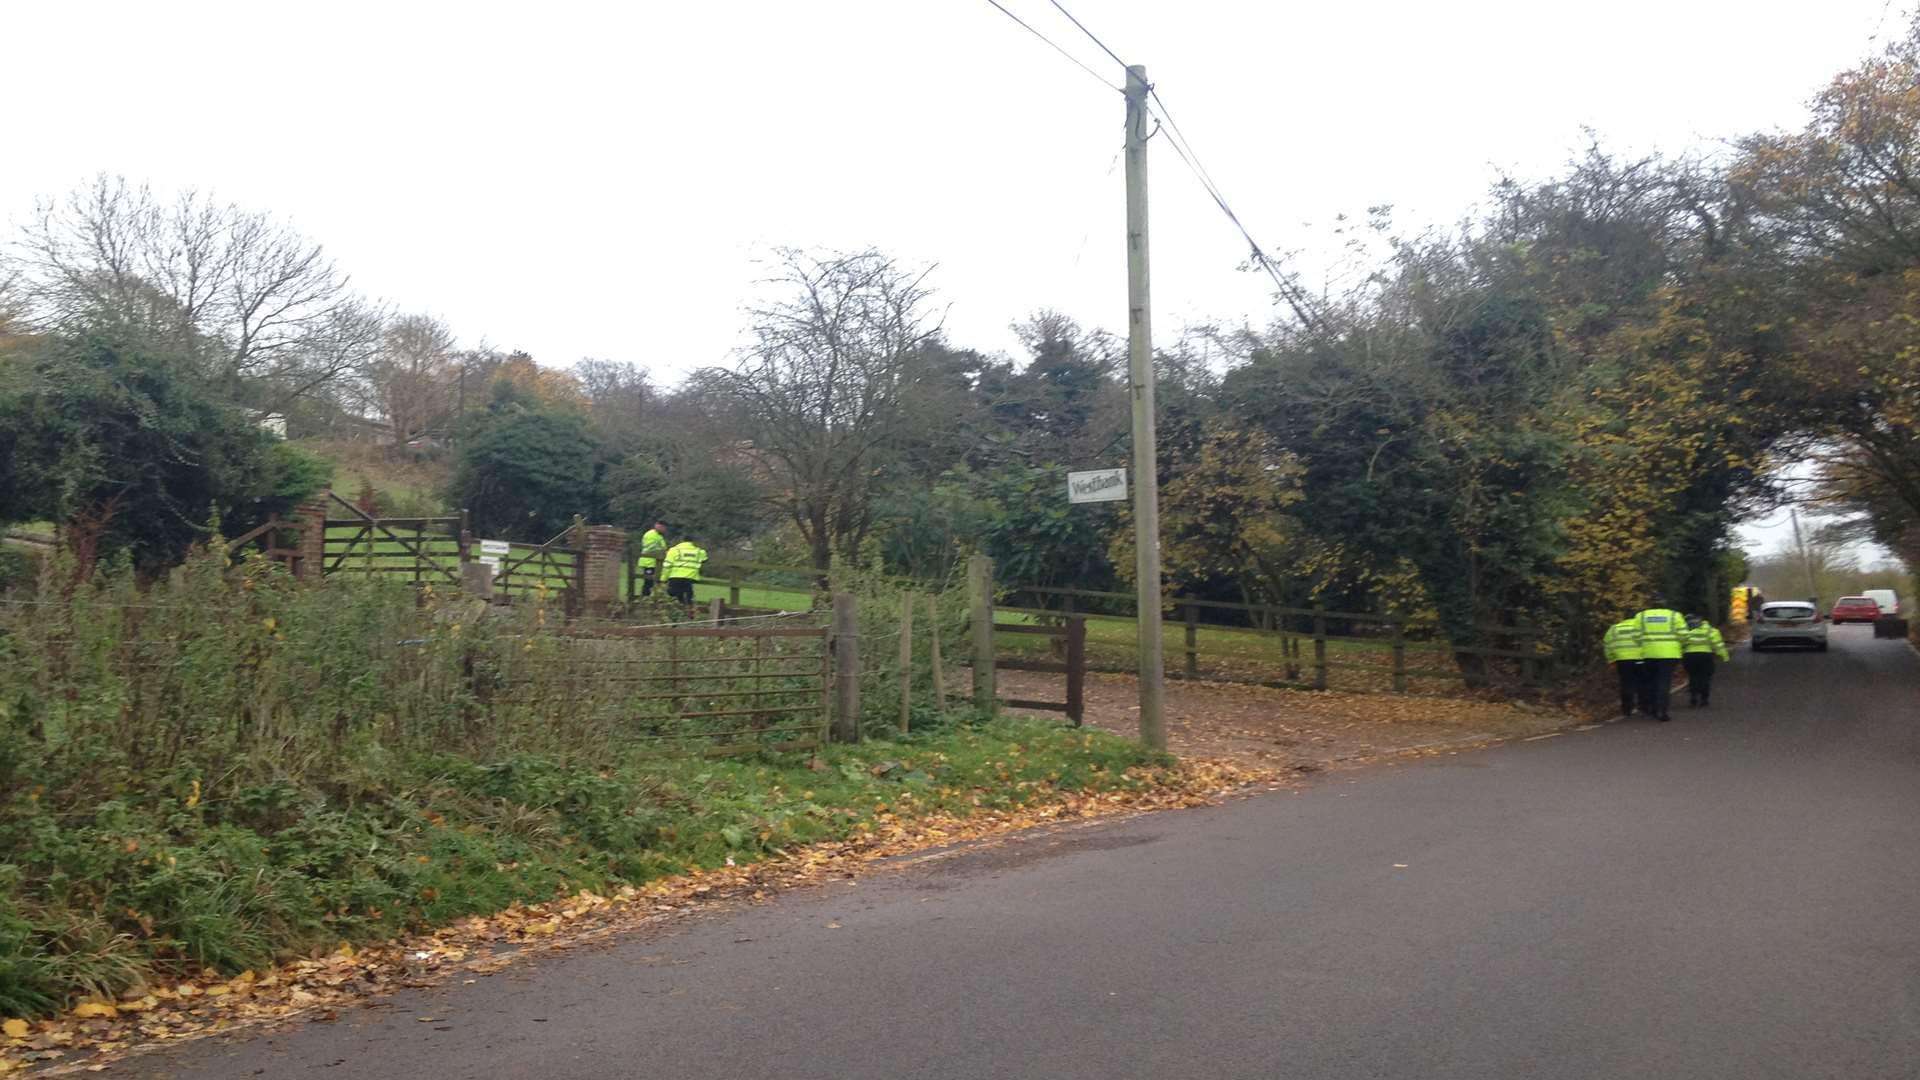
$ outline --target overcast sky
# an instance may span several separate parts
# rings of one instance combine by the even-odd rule
[[[7,61],[0,68],[0,216],[19,220],[35,200],[106,170],[170,189],[192,185],[288,219],[325,245],[365,293],[445,318],[465,342],[526,349],[545,364],[595,357],[639,362],[664,382],[729,357],[756,289],[756,259],[776,245],[882,249],[912,263],[931,263],[955,344],[1015,351],[1007,323],[1046,306],[1094,325],[1125,325],[1121,99],[981,0],[738,0],[723,4],[333,3],[329,5],[14,2],[6,6]],[[1904,25],[1891,0],[1624,0],[1594,7],[1526,2],[1277,4],[1237,0],[1075,0],[1067,6],[1125,60],[1143,64],[1203,161],[1262,245],[1329,266],[1335,216],[1390,202],[1405,224],[1457,219],[1501,172],[1543,177],[1567,159],[1591,128],[1621,150],[1711,151],[1726,137],[1799,123],[1807,97]],[[1272,302],[1265,278],[1240,271],[1245,246],[1160,139],[1151,146],[1155,330],[1168,338],[1186,321],[1265,322]],[[1120,70],[1043,0],[1001,1],[1117,84]]]

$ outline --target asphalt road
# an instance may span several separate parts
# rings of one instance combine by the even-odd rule
[[[1677,709],[1674,723],[1634,721],[1496,749],[1330,776],[1298,793],[1276,792],[1201,810],[1158,814],[933,861],[599,948],[540,959],[471,985],[412,992],[325,1024],[188,1047],[115,1065],[107,1075],[169,1077],[453,1078],[1115,1078],[1861,1078],[1920,1077],[1920,657],[1852,626],[1836,630],[1831,653],[1736,654],[1708,711]]]

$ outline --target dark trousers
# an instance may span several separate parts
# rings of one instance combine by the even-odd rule
[[[694,602],[694,578],[676,578],[667,580],[667,592],[670,597],[685,604],[690,605]]]
[[[1643,678],[1640,669],[1640,661],[1630,660],[1621,660],[1614,663],[1619,686],[1621,710],[1623,716],[1631,716],[1641,702]]]
[[[659,571],[658,566],[654,567],[642,567],[640,571],[642,579],[640,596],[645,597],[650,595],[655,586]]]
[[[1652,715],[1662,718],[1670,717],[1672,683],[1674,670],[1680,663],[1676,658],[1644,659],[1641,666],[1646,670],[1648,701]]]
[[[1689,653],[1684,656],[1682,663],[1688,675],[1690,685],[1689,690],[1690,702],[1701,705],[1709,705],[1713,678],[1717,664],[1716,657],[1711,653]]]

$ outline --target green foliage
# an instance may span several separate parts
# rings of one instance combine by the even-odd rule
[[[610,523],[626,528],[635,540],[656,521],[668,522],[670,534],[677,538],[695,538],[711,550],[735,548],[762,530],[766,521],[767,497],[744,468],[711,460],[673,460],[674,456],[643,452],[627,458],[608,470],[605,482]]]
[[[950,483],[898,493],[878,501],[876,508],[879,552],[888,571],[918,579],[949,580],[964,572],[964,562],[975,540],[988,525],[989,510],[966,492],[962,483]]]
[[[996,580],[1038,586],[1063,585],[1093,589],[1107,589],[1115,578],[1107,553],[1108,537],[1117,524],[1117,516],[1107,505],[1071,505],[1066,501],[1066,466],[1055,464],[1034,465],[1014,454],[975,470],[962,466],[946,474],[938,489],[947,500],[965,500],[979,509],[978,541],[981,549],[993,559]]]
[[[547,542],[569,526],[577,514],[596,521],[604,519],[603,480],[608,464],[607,453],[584,414],[570,408],[543,405],[529,392],[506,380],[496,381],[494,399],[488,410],[464,421],[448,493],[450,503],[470,510],[474,530],[482,534],[537,543]]]
[[[66,542],[80,557],[79,573],[86,573],[94,559],[125,552],[142,574],[150,576],[179,561],[191,544],[207,538],[209,516],[241,529],[289,508],[324,481],[325,469],[310,457],[280,443],[237,410],[222,405],[183,364],[142,344],[131,344],[102,331],[77,337],[46,340],[33,351],[26,378],[10,380],[0,399],[0,503],[12,520],[52,520],[61,524]]]
[[[1156,760],[1123,740],[1066,731],[1055,724],[1009,722],[974,728],[921,707],[913,735],[862,746],[826,748],[818,770],[803,755],[770,753],[720,760],[651,757],[643,700],[595,699],[567,674],[568,654],[538,631],[539,613],[501,627],[463,620],[470,608],[416,604],[411,590],[374,585],[301,588],[262,563],[229,574],[218,550],[189,561],[165,588],[139,595],[124,569],[0,628],[0,1013],[29,1016],[87,994],[115,996],[147,979],[208,968],[231,973],[339,941],[378,938],[577,889],[636,883],[689,868],[757,858],[869,828],[888,804],[957,812],[1017,806],[1055,789],[1135,787],[1129,768]],[[948,597],[948,633],[959,635],[959,603]],[[887,641],[876,623],[871,662],[878,666]]]

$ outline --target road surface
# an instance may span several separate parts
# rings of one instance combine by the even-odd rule
[[[933,861],[591,950],[542,958],[477,983],[401,994],[387,1007],[343,1012],[338,1022],[187,1046],[117,1064],[108,1075],[181,1078],[779,1078],[1440,1078],[1883,1078],[1920,1076],[1920,660],[1905,644],[1838,627],[1829,654],[1737,652],[1707,712],[1678,707],[1672,724],[1632,721],[1538,741],[1326,777],[1299,793],[1276,792],[1195,811],[1156,814]]]

